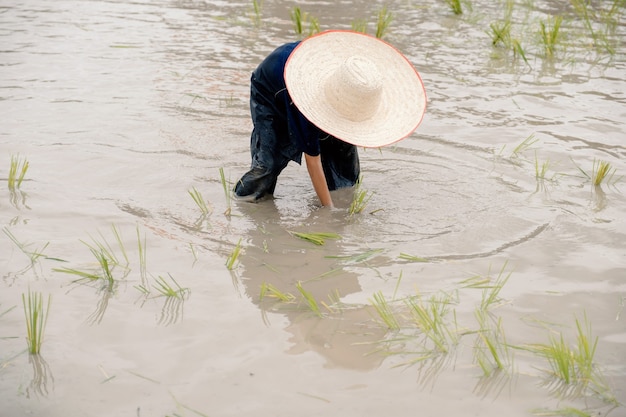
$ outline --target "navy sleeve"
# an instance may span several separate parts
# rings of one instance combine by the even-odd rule
[[[320,154],[320,140],[321,136],[328,136],[305,118],[292,102],[289,97],[289,102],[287,109],[289,133],[299,150],[311,156],[316,156]]]
[[[255,87],[274,105],[274,112],[278,118],[277,122],[285,123],[288,133],[290,142],[301,152],[314,156],[320,155],[320,138],[328,136],[304,117],[293,103],[286,89],[284,78],[284,71],[285,65],[291,53],[299,43],[299,41],[280,46],[267,56],[254,72]]]

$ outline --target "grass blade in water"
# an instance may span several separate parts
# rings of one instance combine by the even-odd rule
[[[314,312],[318,317],[322,317],[322,315],[321,311],[317,302],[311,293],[303,288],[301,282],[299,281],[296,286],[299,291],[308,305],[312,312]]]
[[[303,232],[287,231],[292,235],[301,239],[306,240],[313,243],[317,245],[325,245],[325,239],[341,239],[340,235],[333,233],[322,232],[318,233],[305,233]]]

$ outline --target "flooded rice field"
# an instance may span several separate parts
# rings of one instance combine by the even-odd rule
[[[58,1],[28,0],[0,4],[0,323],[0,416],[416,416],[626,416],[626,200],[624,188],[626,169],[626,30],[624,1],[471,0],[456,14],[444,0],[379,2],[163,0]],[[251,71],[274,47],[318,30],[361,28],[375,34],[378,17],[390,17],[382,37],[403,52],[421,73],[428,96],[427,114],[417,132],[398,144],[378,150],[361,150],[362,186],[369,198],[363,212],[350,214],[355,189],[334,192],[334,210],[320,209],[305,168],[293,163],[280,176],[274,198],[255,204],[231,201],[227,190],[250,166],[249,80]],[[40,295],[45,322],[39,354],[28,353],[27,321]],[[335,233],[320,246],[298,237],[297,233]],[[296,5],[301,9],[303,34],[296,33],[292,16]]]

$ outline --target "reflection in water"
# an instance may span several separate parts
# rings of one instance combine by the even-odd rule
[[[162,308],[160,316],[157,322],[160,325],[168,326],[169,325],[174,324],[183,318],[183,306],[186,299],[187,295],[184,294],[179,296],[170,296],[166,297]]]
[[[10,196],[9,201],[15,208],[19,210],[20,208],[31,209],[26,203],[27,197],[27,193],[18,189],[9,189]]]
[[[240,257],[242,274],[235,282],[242,286],[244,291],[259,307],[266,323],[271,324],[271,314],[283,314],[290,322],[286,329],[292,335],[289,353],[298,354],[312,350],[327,358],[328,365],[356,369],[370,369],[378,366],[383,359],[381,355],[370,354],[376,349],[376,344],[384,338],[387,329],[373,324],[371,315],[366,307],[348,307],[341,305],[340,298],[361,291],[358,275],[337,264],[336,256],[342,253],[341,241],[326,241],[326,245],[318,246],[290,235],[287,230],[296,229],[308,233],[333,231],[341,236],[346,213],[337,214],[325,209],[315,210],[299,226],[287,225],[287,219],[282,219],[273,199],[257,204],[243,204],[238,208],[257,224],[257,230],[250,233],[250,238],[244,252]],[[268,285],[294,297],[294,303],[269,302],[267,297],[260,301],[261,288]],[[313,311],[302,295],[299,285],[318,305],[322,318]]]
[[[450,366],[454,365],[456,358],[456,351],[452,352],[440,353],[431,357],[427,357],[424,359],[420,358],[419,364],[417,367],[418,380],[422,386],[428,386],[432,389],[441,373]]]
[[[190,294],[189,288],[181,288],[178,284],[170,275],[173,285],[160,276],[155,281],[153,288],[159,293],[151,297],[151,292],[148,288],[147,284],[142,278],[143,285],[135,287],[143,293],[137,301],[142,309],[144,305],[148,300],[164,299],[157,321],[158,325],[168,326],[176,323],[182,320],[184,303],[188,298]]]
[[[100,298],[97,305],[95,311],[85,320],[88,324],[92,325],[101,323],[105,313],[108,306],[109,301],[116,291],[117,287],[117,283],[114,281],[106,281],[98,290],[99,295],[100,293]]]
[[[598,212],[604,210],[607,206],[607,199],[606,194],[603,189],[601,185],[596,185],[598,186],[594,186],[593,193],[593,211]]]
[[[497,369],[488,375],[484,375],[478,379],[473,392],[477,395],[483,398],[491,394],[494,398],[500,395],[503,390],[508,387],[510,388],[514,379],[513,375],[501,369]]]
[[[54,385],[54,378],[48,364],[40,354],[29,354],[29,362],[32,366],[33,370],[33,377],[29,385],[26,390],[26,394],[27,398],[30,398],[32,394],[39,396],[46,397],[49,392],[49,384]]]

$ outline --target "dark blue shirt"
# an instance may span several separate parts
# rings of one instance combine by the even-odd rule
[[[286,156],[290,159],[300,163],[302,152],[314,156],[320,155],[320,139],[329,136],[306,119],[293,103],[287,91],[284,76],[285,65],[291,53],[299,43],[299,41],[285,44],[279,47],[266,57],[253,73],[251,83],[251,89],[257,103],[270,107],[274,118],[274,125],[281,130],[277,125],[282,122],[287,127],[283,133],[289,135],[289,141],[293,148]],[[298,150],[295,154],[292,150]]]

